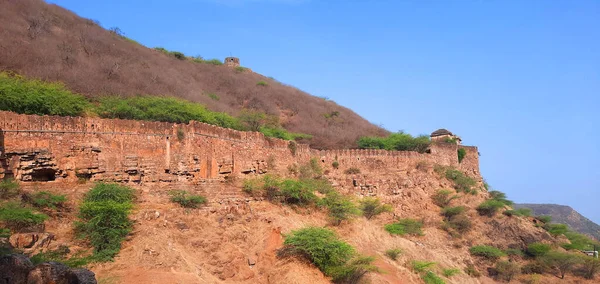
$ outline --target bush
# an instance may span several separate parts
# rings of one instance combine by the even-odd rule
[[[503,251],[497,248],[485,245],[478,245],[480,246],[475,246],[470,248],[469,253],[470,251],[471,255],[483,257],[491,260],[495,260],[505,255]]]
[[[505,204],[503,202],[496,200],[487,200],[480,204],[476,209],[480,215],[493,216],[499,209],[504,208]]]
[[[461,148],[457,150],[458,160],[460,164],[465,157],[467,153],[465,149],[463,148]]]
[[[521,209],[513,210],[506,210],[502,213],[505,215],[510,217],[515,216],[531,216],[532,212],[532,210],[527,208],[519,208]]]
[[[211,60],[206,60],[203,62],[209,64],[214,65],[223,65],[223,62],[221,60],[217,59],[209,59]]]
[[[592,239],[586,235],[581,234],[579,233],[573,232],[569,230],[568,232],[564,233],[564,234],[570,242],[570,244],[562,244],[563,248],[570,250],[570,249],[583,250],[589,250],[589,248],[594,247],[600,247],[600,243]]]
[[[336,192],[330,192],[326,197],[322,199],[321,204],[325,206],[328,210],[328,213],[331,223],[335,225],[340,225],[342,221],[347,220],[351,218],[356,215],[360,214],[360,211],[352,201],[351,199],[347,197]]]
[[[61,245],[58,249],[42,252],[36,254],[31,256],[30,260],[34,266],[46,262],[59,262],[64,264],[72,268],[76,268],[83,267],[90,263],[93,259],[90,257],[76,257],[78,256],[68,258],[69,248]]]
[[[358,140],[358,144],[359,148],[364,149],[381,149],[403,151],[416,151],[420,153],[424,153],[428,149],[431,142],[428,135],[423,135],[414,137],[409,134],[401,132],[391,134],[387,137],[363,137]]]
[[[170,55],[180,60],[185,60],[186,58],[185,54],[181,52],[176,51],[173,51],[169,52],[169,54]]]
[[[472,191],[474,186],[476,185],[476,181],[474,179],[467,176],[462,172],[456,169],[451,168],[447,168],[445,172],[445,177],[450,180],[454,183],[454,187],[457,192],[463,192],[468,193]]]
[[[374,258],[365,257],[357,255],[353,247],[339,239],[337,235],[331,230],[323,228],[313,227],[309,227],[294,231],[285,236],[284,247],[278,251],[278,256],[295,255],[306,257],[318,267],[325,275],[333,277],[334,282],[340,282],[360,278],[365,272],[376,270],[371,264]]]
[[[0,181],[0,199],[8,199],[13,197],[19,194],[19,184],[12,179],[8,179]]]
[[[169,192],[170,197],[170,201],[178,204],[185,208],[198,208],[200,204],[205,204],[207,201],[205,197],[198,195],[189,194],[186,190],[173,190]]]
[[[495,200],[501,202],[506,205],[510,206],[514,205],[512,201],[507,199],[505,193],[495,190],[489,192],[491,200]]]
[[[539,216],[536,216],[536,219],[544,223],[550,223],[552,221],[552,217],[547,215],[543,215]]]
[[[386,204],[382,204],[379,199],[375,198],[371,198],[367,197],[359,201],[359,207],[362,213],[366,218],[370,220],[373,217],[385,212],[391,212],[394,210],[393,209],[390,205]]]
[[[547,253],[547,254],[543,256],[542,260],[547,266],[556,270],[559,274],[563,280],[567,272],[571,272],[577,264],[581,263],[581,259],[579,255],[574,255],[574,254],[551,251]]]
[[[0,238],[6,238],[10,237],[11,233],[10,229],[6,228],[0,228]]]
[[[308,139],[312,138],[312,136],[307,134],[297,133],[288,132],[288,131],[281,127],[266,127],[262,126],[264,127],[260,127],[260,132],[267,137],[278,138],[278,139],[289,140],[304,139]]]
[[[518,264],[517,264],[513,262],[505,261],[501,261],[497,263],[495,268],[498,273],[498,278],[505,281],[510,282],[513,278],[514,280],[515,276],[519,275],[521,271],[521,269]]]
[[[466,209],[464,206],[457,206],[455,207],[447,207],[442,209],[442,215],[447,218],[451,218],[463,213]]]
[[[261,189],[260,180],[256,179],[247,179],[249,180],[244,180],[243,183],[242,190],[247,193],[251,194],[255,194],[257,192]]]
[[[402,250],[398,248],[394,248],[396,249],[390,249],[386,250],[385,255],[389,257],[389,258],[393,260],[397,260],[397,258],[402,252]]]
[[[422,276],[424,283],[429,284],[444,284],[445,282],[438,276],[433,272],[432,271],[428,271],[423,275]]]
[[[594,279],[595,275],[599,272],[600,272],[600,260],[598,259],[593,258],[589,257],[585,257],[582,262],[582,270],[584,278],[589,279]]]
[[[53,209],[62,208],[67,200],[66,195],[56,195],[46,191],[43,191],[32,194],[30,198],[31,204],[36,207],[41,209],[48,208]]]
[[[309,163],[301,165],[299,169],[299,177],[302,179],[308,179],[319,178],[323,175],[323,171],[318,159],[314,158],[311,158],[309,162]]]
[[[268,83],[264,81],[259,81],[258,83],[257,81],[257,86],[268,86]]]
[[[547,244],[536,242],[528,245],[526,250],[527,254],[533,257],[539,257],[543,256],[548,253],[551,249],[551,246]]]
[[[40,213],[36,213],[28,208],[21,207],[19,203],[13,202],[9,202],[0,206],[0,221],[4,222],[7,228],[18,231],[24,228],[41,224],[49,217],[45,215]]]
[[[289,204],[293,204],[306,205],[314,203],[317,199],[317,197],[314,193],[314,189],[309,186],[309,184],[302,181],[298,181],[289,179],[287,179],[280,183],[280,192],[284,202]]]
[[[241,66],[237,66],[236,68],[235,66],[235,71],[240,72],[240,73],[243,72],[247,71],[249,69]]]
[[[452,192],[448,190],[438,190],[432,197],[433,203],[440,207],[444,207],[448,206],[451,201],[456,198],[458,197],[456,196],[451,196]]]
[[[453,276],[459,273],[460,273],[460,269],[455,269],[455,268],[453,269],[443,269],[443,275],[448,278]]]
[[[332,161],[332,166],[334,169],[338,169],[339,167],[339,162],[338,161],[334,161],[333,163]]]
[[[441,228],[449,232],[452,236],[457,237],[469,231],[472,227],[472,223],[468,216],[460,214],[445,220]]]
[[[356,168],[352,167],[347,169],[344,171],[344,174],[360,174],[360,172],[361,172],[359,168]]]
[[[564,224],[546,224],[544,227],[548,232],[554,236],[563,235],[561,234],[565,234],[570,231],[569,230],[568,226]]]
[[[176,98],[151,96],[138,96],[123,98],[115,96],[106,96],[99,99],[99,104],[96,111],[101,118],[113,118],[139,120],[171,122],[174,123],[187,123],[193,120],[223,127],[241,130],[242,127],[239,121],[235,118],[223,113],[213,112],[206,109],[203,105]]]
[[[418,221],[413,219],[399,219],[398,222],[390,224],[385,225],[385,230],[394,235],[405,235],[407,234],[412,235],[416,235],[420,236],[424,234],[421,229],[423,225],[422,221]]]
[[[524,252],[522,250],[513,248],[508,248],[510,249],[505,250],[505,253],[510,256],[518,256],[522,257],[524,256]]]
[[[474,277],[480,277],[481,275],[481,274],[473,265],[469,264],[464,270],[467,275]]]
[[[130,232],[132,228],[132,222],[128,217],[133,205],[134,194],[132,189],[116,184],[102,183],[98,183],[89,191],[85,195],[79,211],[79,216],[80,221],[76,223],[76,230],[81,237],[86,237],[94,248],[94,260],[101,261],[111,261],[121,248],[121,243]]]
[[[414,272],[420,273],[425,271],[431,267],[432,267],[437,263],[433,262],[423,261],[414,260],[412,261],[411,262],[411,267]]]
[[[524,274],[541,274],[545,273],[546,269],[546,267],[543,263],[543,262],[538,261],[534,261],[526,264],[521,267],[521,273]]]
[[[70,92],[63,84],[26,79],[20,76],[5,72],[0,72],[0,110],[17,112],[23,114],[48,115],[71,116],[79,116],[92,106],[84,96]]]

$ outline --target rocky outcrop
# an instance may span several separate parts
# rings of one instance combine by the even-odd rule
[[[9,254],[0,257],[0,270],[1,280],[3,284],[21,284],[25,283],[30,284],[97,284],[94,273],[86,269],[72,269],[62,263],[54,262],[50,262],[42,263],[34,267],[30,260],[26,256],[19,254]]]
[[[15,233],[10,236],[9,241],[12,246],[13,247],[21,250],[25,253],[30,253],[42,250],[48,247],[54,238],[54,234],[48,233]]]

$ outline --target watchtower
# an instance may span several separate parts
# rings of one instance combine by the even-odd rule
[[[445,129],[439,129],[435,131],[430,135],[432,141],[437,142],[450,142],[450,141],[454,142],[458,145],[462,144],[461,143],[461,139],[460,137]]]
[[[240,66],[240,62],[239,58],[235,57],[226,57],[225,60],[224,64],[227,66],[232,67],[238,67]]]

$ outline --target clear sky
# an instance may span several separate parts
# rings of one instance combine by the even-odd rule
[[[516,202],[553,203],[568,205],[600,224],[600,1],[516,1],[457,1],[277,0],[170,0],[104,0],[100,1],[50,0],[75,12],[81,16],[97,20],[105,27],[119,27],[126,35],[149,47],[159,46],[193,55],[221,59],[230,55],[240,57],[242,65],[318,96],[324,96],[352,109],[370,121],[393,131],[404,130],[412,134],[426,134],[438,128],[446,128],[462,137],[464,144],[480,146],[482,174],[494,188],[503,191]]]

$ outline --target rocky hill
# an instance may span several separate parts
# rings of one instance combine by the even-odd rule
[[[42,0],[25,0],[15,1],[1,0],[0,8],[0,70],[14,71],[32,78],[64,82],[70,90],[93,97],[114,94],[128,96],[141,94],[173,96],[204,104],[211,110],[237,115],[243,108],[260,110],[277,117],[285,128],[289,131],[314,135],[310,143],[313,148],[342,148],[355,147],[356,140],[361,136],[384,135],[386,131],[372,124],[352,111],[329,100],[312,96],[298,89],[245,69],[213,65],[214,61],[201,60],[173,52],[169,54],[139,44],[121,35],[116,31],[111,32],[103,28],[95,21],[82,18],[59,6],[46,3]]]
[[[600,226],[579,213],[569,206],[553,204],[515,204],[515,208],[527,208],[531,209],[535,215],[547,215],[551,216],[554,223],[566,224],[575,231],[584,234],[594,237],[596,240],[600,240]]]

